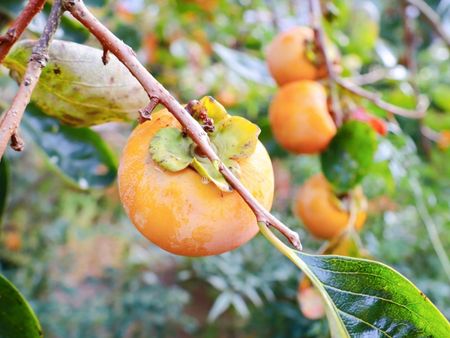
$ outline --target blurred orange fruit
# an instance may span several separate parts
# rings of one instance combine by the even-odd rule
[[[440,136],[438,142],[438,147],[443,150],[445,150],[450,147],[450,130],[445,130],[440,133]]]
[[[17,231],[5,231],[3,235],[3,241],[4,245],[8,250],[13,251],[18,251],[21,249],[22,245],[22,241],[21,234]]]
[[[322,298],[318,290],[315,288],[313,286],[308,278],[304,277],[300,282],[298,287],[297,294],[297,300],[301,311],[303,315],[307,318],[311,320],[316,320],[321,318],[325,316],[325,306]]]
[[[336,133],[336,127],[327,109],[327,98],[325,88],[320,84],[313,81],[297,81],[286,85],[280,88],[270,104],[269,113],[271,128],[275,138],[280,145],[291,152],[311,154],[320,152],[325,149],[330,141]]]
[[[316,174],[307,180],[299,189],[296,195],[293,211],[298,218],[302,220],[304,224],[311,234],[318,238],[325,239],[330,239],[339,235],[348,225],[350,217],[349,211],[344,208],[334,193],[330,184],[322,174]],[[360,206],[358,210],[355,222],[355,229],[361,229],[366,219],[366,208],[367,202],[361,190],[356,190],[353,198],[356,198]]]
[[[301,80],[315,80],[327,76],[326,66],[319,60],[315,60],[317,56],[314,51],[314,32],[310,27],[299,26],[278,34],[275,39],[267,46],[266,57],[269,70],[275,80],[280,86],[290,82]],[[332,59],[336,64],[338,58],[336,49],[329,44],[328,46]]]

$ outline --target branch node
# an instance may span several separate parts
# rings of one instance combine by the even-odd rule
[[[102,60],[103,64],[106,66],[110,60],[109,51],[106,47],[103,47],[103,51]]]
[[[0,36],[0,45],[3,43],[9,43],[13,41],[17,38],[16,33],[16,29],[14,28],[10,28],[5,34]]]
[[[159,98],[154,96],[151,96],[149,102],[145,108],[139,110],[139,123],[141,123],[141,124],[147,121],[151,120],[151,114],[152,112],[159,103]]]
[[[20,136],[17,131],[12,134],[11,139],[10,147],[14,150],[18,152],[20,152],[24,150],[24,146],[25,144],[23,140]]]

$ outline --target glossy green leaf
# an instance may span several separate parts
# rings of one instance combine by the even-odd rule
[[[7,197],[8,192],[9,188],[9,170],[8,163],[4,155],[0,161],[0,225],[1,223],[1,219],[6,207]]]
[[[26,114],[23,120],[22,126],[26,132],[44,152],[48,157],[50,162],[57,168],[67,177],[81,188],[86,189],[91,187],[98,188],[104,187],[109,185],[115,180],[117,169],[117,160],[107,145],[97,133],[87,128],[74,128],[63,125],[56,119],[46,116],[34,105],[31,104],[27,108]]]
[[[229,118],[216,125],[216,131],[211,138],[214,145],[216,146],[219,156],[224,159],[232,159],[245,158],[251,155],[254,151],[256,147],[260,131],[259,127],[241,116],[233,116]]]
[[[167,170],[174,172],[182,170],[189,166],[193,160],[193,156],[191,153],[191,148],[193,145],[193,141],[188,137],[182,133],[182,131],[176,128],[162,128],[154,136],[151,141],[149,149],[152,158],[158,165]]]
[[[31,307],[13,284],[2,275],[0,275],[0,337],[5,338],[36,338],[43,337],[42,329],[38,320]]]
[[[321,155],[321,163],[322,169],[328,181],[333,185],[335,192],[339,194],[347,192],[360,183],[363,178],[369,171],[372,165],[377,145],[376,135],[372,128],[363,122],[353,120],[343,124],[327,148]]]
[[[48,65],[44,69],[31,99],[47,114],[57,118],[66,124],[79,127],[93,125],[113,121],[124,121],[136,119],[138,110],[148,103],[148,96],[138,82],[122,64],[111,54],[109,64],[103,65],[101,58],[103,54],[101,50],[71,42],[54,40],[50,47]],[[4,61],[4,65],[10,69],[14,78],[19,79],[23,76],[34,42],[29,40],[25,40],[15,45]]]
[[[259,227],[264,236],[296,265],[303,271],[320,293],[325,305],[331,333],[333,337],[448,337],[450,333],[450,324],[429,299],[406,278],[391,268],[381,263],[363,259],[338,256],[310,255],[293,250],[280,241],[264,224],[260,222]]]
[[[347,257],[331,256],[312,256],[314,255],[297,254],[308,266],[322,284],[335,306],[350,336],[391,337],[445,337],[450,335],[450,325],[446,319],[421,291],[403,276],[391,268],[383,264],[372,261]]]

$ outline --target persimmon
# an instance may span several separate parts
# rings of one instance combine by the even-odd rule
[[[128,215],[138,230],[149,240],[163,249],[175,254],[189,256],[205,256],[219,254],[232,250],[249,241],[258,231],[256,219],[251,210],[236,191],[224,192],[211,182],[205,182],[201,175],[190,167],[174,172],[166,170],[156,163],[149,152],[149,147],[156,134],[166,127],[181,131],[180,123],[165,109],[152,114],[152,119],[138,126],[132,133],[123,151],[118,172],[118,179],[120,198]],[[235,159],[240,168],[240,181],[265,208],[271,208],[274,190],[274,181],[272,165],[267,152],[263,145],[256,139],[254,152],[248,157]]]
[[[277,142],[283,147],[291,152],[311,154],[323,151],[336,133],[336,127],[328,111],[327,104],[327,98],[325,88],[319,83],[312,81],[297,81],[281,87],[271,102],[269,110],[269,117],[272,131]]]
[[[20,233],[17,231],[8,231],[4,233],[3,238],[4,245],[8,250],[13,251],[18,251],[21,249],[22,245],[22,239]]]
[[[307,318],[311,320],[316,320],[321,318],[326,315],[325,306],[323,302],[322,298],[318,290],[314,288],[314,287],[308,278],[304,277],[299,283],[297,291],[297,300],[301,311],[303,315]]]
[[[287,83],[300,80],[315,80],[325,77],[327,73],[325,65],[319,60],[313,60],[316,56],[314,53],[314,33],[311,28],[304,26],[299,26],[278,34],[275,38],[267,47],[266,56],[267,64],[270,72],[277,84],[281,86]],[[337,63],[337,51],[328,44],[327,47],[332,55],[333,62]]]
[[[323,239],[330,239],[339,235],[348,225],[350,217],[350,211],[346,209],[334,193],[330,184],[322,174],[316,174],[307,180],[299,189],[296,195],[293,211],[297,217],[301,219],[306,227],[315,237]],[[362,191],[357,190],[353,197],[359,205],[357,214],[354,226],[357,230],[361,229],[366,219],[366,201]]]

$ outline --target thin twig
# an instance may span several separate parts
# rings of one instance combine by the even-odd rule
[[[390,69],[382,68],[377,68],[375,69],[370,71],[364,74],[359,74],[355,76],[350,78],[350,81],[356,85],[363,86],[361,85],[366,85],[375,83],[389,77],[390,71]]]
[[[343,115],[339,100],[339,96],[336,81],[337,75],[334,68],[333,61],[326,47],[326,39],[321,22],[322,18],[322,13],[319,0],[309,0],[309,5],[311,24],[314,31],[316,45],[323,59],[327,70],[329,89],[330,87],[330,92],[332,108],[334,115],[335,122],[338,127],[342,124],[343,119]]]
[[[48,58],[48,47],[59,24],[63,10],[61,6],[61,0],[55,0],[52,7],[47,23],[40,38],[34,47],[25,73],[17,93],[9,109],[3,115],[0,121],[0,160],[6,149],[9,140],[16,132],[25,110],[31,98],[32,93],[38,81],[43,68],[46,66]]]
[[[151,114],[156,107],[159,103],[160,102],[159,98],[155,97],[150,97],[150,101],[149,102],[145,108],[139,110],[139,114],[140,114],[139,118],[139,122],[142,123],[146,121],[151,120]]]
[[[403,19],[404,39],[405,48],[403,57],[405,66],[409,72],[409,79],[412,86],[416,95],[418,94],[418,90],[416,82],[415,77],[417,73],[416,50],[416,41],[414,29],[414,21],[412,17],[411,12],[412,6],[409,5],[408,0],[402,0],[402,15]]]
[[[442,39],[449,48],[450,46],[450,37],[445,31],[438,15],[425,1],[421,0],[407,0],[408,3],[414,6],[419,10],[422,15],[431,26],[434,30]]]
[[[206,133],[197,122],[183,107],[147,70],[138,60],[132,49],[119,39],[100,22],[88,9],[81,0],[63,0],[64,7],[96,37],[105,49],[107,49],[117,57],[130,71],[135,78],[139,81],[150,97],[156,97],[175,117],[180,123],[187,133],[200,149],[218,168],[232,188],[237,191],[254,213],[258,222],[263,222],[274,227],[284,235],[294,247],[301,249],[301,246],[298,234],[290,229],[262,207],[259,203],[244,186],[221,161],[211,146],[210,141]]]
[[[427,138],[429,140],[436,143],[439,142],[440,138],[441,138],[441,134],[428,127],[424,126],[421,127],[421,132],[423,136]]]
[[[421,188],[420,183],[416,177],[414,177],[409,179],[409,182],[414,194],[416,209],[421,219],[425,226],[429,236],[429,238],[441,264],[446,275],[450,280],[450,261],[443,244],[440,239],[440,236],[436,225],[433,219],[429,213],[423,197],[423,192]]]
[[[29,1],[23,10],[19,15],[14,21],[11,26],[8,30],[4,36],[0,36],[0,64],[4,58],[8,53],[10,49],[14,44],[20,37],[35,15],[41,11],[46,1],[47,0],[29,0]]]
[[[352,93],[368,100],[372,102],[377,106],[382,109],[392,114],[402,116],[413,119],[419,119],[423,117],[429,105],[429,101],[427,97],[423,95],[419,95],[417,105],[415,110],[410,110],[403,108],[397,106],[389,103],[382,100],[379,94],[371,92],[345,79],[337,77],[336,79],[336,83],[346,90]]]

